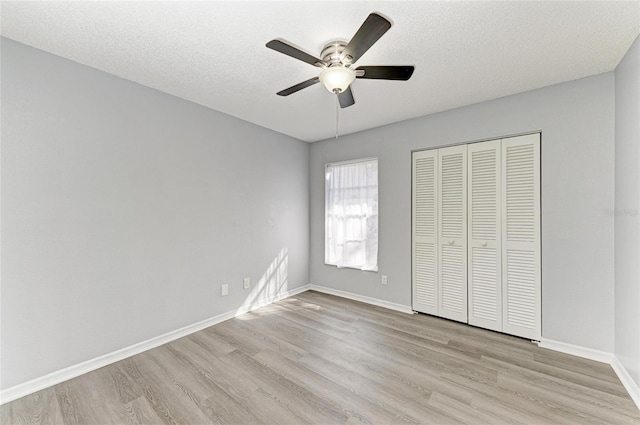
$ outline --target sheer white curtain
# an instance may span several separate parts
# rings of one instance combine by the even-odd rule
[[[377,271],[378,243],[378,163],[377,158],[346,163],[327,164],[325,188],[326,193],[325,208],[325,263],[342,267],[347,267],[365,270]]]

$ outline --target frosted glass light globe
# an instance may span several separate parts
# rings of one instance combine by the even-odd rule
[[[355,79],[355,72],[348,68],[339,66],[337,67],[330,67],[322,71],[319,77],[320,80],[327,89],[329,91],[333,93],[339,93],[344,92]]]

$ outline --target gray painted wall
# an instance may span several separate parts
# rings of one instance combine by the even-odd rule
[[[640,386],[640,209],[640,39],[638,37],[615,72],[615,139],[615,289],[615,353],[636,383]]]
[[[279,275],[280,283],[290,289],[308,284],[308,187],[309,183],[308,144],[197,105],[3,38],[2,43],[2,207],[1,388],[6,388],[240,307],[248,298],[264,296],[242,289],[242,277],[249,276],[255,285],[263,276],[275,285],[270,273],[281,259],[288,273]],[[219,296],[221,283],[231,284],[229,297]]]
[[[614,219],[604,212],[614,207],[614,73],[600,75],[382,127],[368,131],[312,144],[310,154],[311,190],[310,194],[311,232],[310,267],[311,283],[405,305],[411,305],[411,151],[426,148],[542,130],[542,334],[544,338],[610,352],[614,349],[613,323],[614,311]],[[371,156],[379,157],[379,273],[342,269],[324,265],[324,163]],[[388,275],[388,286],[380,285],[380,274]],[[361,86],[362,90],[374,88]]]
[[[285,283],[288,289],[311,283],[410,306],[410,212],[411,150],[542,130],[543,337],[605,351],[614,350],[614,221],[616,234],[615,351],[638,382],[638,289],[638,217],[612,216],[607,210],[638,208],[638,96],[638,40],[614,75],[609,73],[412,120],[310,145],[234,118],[2,38],[2,221],[1,388],[6,388],[239,307],[257,294],[241,290],[243,276],[273,281],[269,271],[281,263],[287,266]],[[371,156],[380,158],[380,273],[324,266],[324,163]],[[219,296],[220,283],[230,283],[232,292],[226,299]],[[380,274],[389,275],[389,285],[380,286]]]

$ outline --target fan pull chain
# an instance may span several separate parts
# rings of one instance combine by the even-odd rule
[[[336,127],[335,138],[338,139],[339,121],[339,103],[338,94],[336,94]]]

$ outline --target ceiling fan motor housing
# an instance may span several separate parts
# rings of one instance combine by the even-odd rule
[[[351,57],[341,58],[342,53],[347,46],[347,42],[343,40],[332,40],[324,45],[321,54],[322,59],[329,67],[334,66],[340,66],[344,65],[347,66],[351,64]]]

